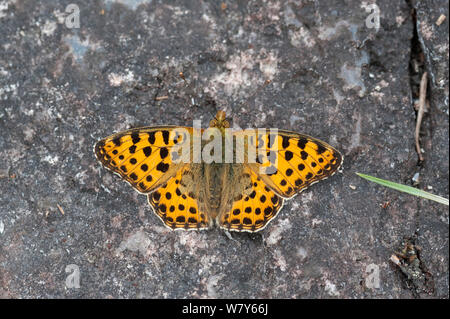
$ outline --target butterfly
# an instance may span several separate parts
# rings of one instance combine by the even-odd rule
[[[324,142],[310,136],[283,130],[231,130],[224,111],[219,111],[206,130],[194,127],[164,126],[136,128],[114,134],[95,143],[94,151],[97,158],[104,166],[124,179],[137,191],[148,196],[148,201],[154,212],[167,227],[175,230],[182,229],[191,230],[208,229],[215,226],[232,231],[256,232],[265,228],[281,209],[285,200],[293,197],[311,185],[334,174],[342,165],[343,157],[336,149]]]

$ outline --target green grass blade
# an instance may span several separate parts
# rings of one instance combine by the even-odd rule
[[[448,206],[449,204],[449,200],[440,196],[435,195],[416,188],[396,183],[378,178],[368,175],[360,173],[355,173],[359,176],[365,179],[393,189],[410,194],[424,198],[429,199]]]

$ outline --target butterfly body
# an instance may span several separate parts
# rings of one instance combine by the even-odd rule
[[[230,133],[231,139],[231,151],[226,147],[227,132],[229,125],[224,112],[220,111],[210,123],[211,128],[217,129],[217,140],[210,135],[201,137],[199,148],[195,149],[195,137],[207,131],[184,127],[167,126],[138,128],[115,134],[96,143],[94,151],[99,161],[107,168],[118,174],[140,192],[148,195],[148,201],[156,215],[170,228],[191,230],[211,228],[215,225],[228,230],[253,232],[261,230],[273,219],[283,206],[283,201],[294,196],[315,182],[333,175],[342,164],[342,155],[328,144],[311,137],[293,132],[278,130],[274,132],[256,131],[253,136],[245,135],[243,131]],[[181,153],[180,147],[184,145],[188,147],[189,161],[175,161]],[[257,154],[253,161],[249,146],[254,148]],[[204,153],[195,160],[194,154],[199,151]],[[217,141],[221,142],[217,148],[211,147]],[[238,155],[239,150],[244,150],[242,156]],[[216,152],[220,152],[217,157],[213,156]]]

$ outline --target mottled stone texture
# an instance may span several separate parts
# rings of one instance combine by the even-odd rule
[[[449,190],[448,97],[448,18],[439,26],[435,23],[441,14],[448,15],[448,1],[379,1],[380,29],[366,27],[367,6],[373,1],[214,1],[129,1],[77,1],[80,11],[80,29],[68,28],[65,23],[67,1],[2,0],[0,8],[0,296],[16,298],[108,298],[242,298],[448,298],[448,207],[374,185],[354,175],[357,171],[408,184],[415,173],[420,172],[420,188],[448,197]],[[191,125],[194,119],[202,119],[205,126],[218,109],[225,109],[236,126],[276,127],[305,133],[329,142],[345,154],[344,172],[314,186],[287,203],[279,215],[261,234],[234,234],[232,241],[221,231],[171,232],[152,213],[145,199],[97,163],[91,148],[96,140],[117,131],[144,125],[170,124]],[[421,140],[425,161],[419,168],[414,143],[415,116],[410,63],[412,48],[423,53],[423,68],[430,73],[429,108],[424,119]],[[419,275],[427,274],[427,289],[409,280],[389,259],[405,238],[411,238],[420,251]],[[80,288],[66,288],[66,266],[76,264],[80,271]]]

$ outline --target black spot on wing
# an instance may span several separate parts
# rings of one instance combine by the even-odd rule
[[[170,144],[169,143],[169,131],[163,130],[165,131],[162,131],[163,140],[166,145]]]
[[[116,136],[118,137],[115,137],[112,141],[116,146],[120,146],[121,144],[121,136]]]
[[[167,172],[169,168],[169,164],[161,162],[156,166],[156,168],[157,170],[163,172],[163,173]]]
[[[302,160],[306,160],[308,156],[308,153],[304,151],[301,151],[301,158]]]
[[[168,149],[166,147],[162,147],[160,150],[160,155],[162,159],[166,158],[168,155]]]
[[[289,137],[287,136],[282,136],[282,148],[284,149],[288,148],[290,143],[289,142]]]
[[[149,137],[148,139],[149,143],[154,144],[156,139],[155,136],[155,132],[151,132],[149,133]]]
[[[151,147],[147,146],[148,147],[144,147],[143,150],[145,156],[148,157],[151,155],[152,151]]]
[[[289,161],[293,158],[293,153],[290,151],[286,151],[285,154],[285,158],[288,162]]]
[[[304,149],[306,147],[307,139],[304,138],[300,138],[298,142],[298,147],[302,149]]]
[[[321,154],[325,152],[326,150],[326,149],[323,145],[319,144],[317,144],[318,147],[317,152],[319,154]]]
[[[131,134],[131,136],[133,144],[135,144],[139,142],[141,140],[139,136],[139,131],[133,131]]]

